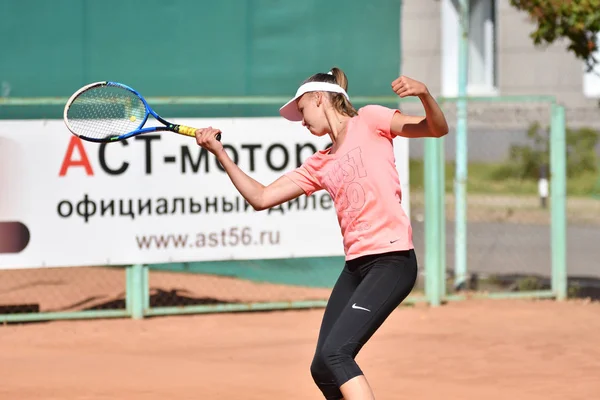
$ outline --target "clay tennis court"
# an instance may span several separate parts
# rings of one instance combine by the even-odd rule
[[[212,399],[320,399],[320,393],[310,378],[309,367],[322,312],[318,310],[196,315],[151,318],[138,321],[128,319],[51,322],[0,326],[0,399]],[[469,300],[432,308],[422,305],[401,307],[391,316],[357,357],[373,386],[378,399],[595,399],[600,391],[600,347],[598,343],[600,304],[581,300],[567,302],[510,300]]]

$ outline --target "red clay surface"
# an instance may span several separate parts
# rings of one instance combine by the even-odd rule
[[[41,312],[58,311],[75,311],[97,307],[116,308],[111,303],[120,300],[124,300],[126,284],[124,269],[117,268],[83,267],[81,268],[53,268],[10,270],[0,270],[0,306],[14,306],[32,304],[38,304]],[[149,275],[150,294],[153,298],[153,306],[174,306],[190,304],[203,304],[207,301],[218,302],[258,302],[308,300],[322,300],[328,297],[331,289],[299,287],[247,281],[229,277],[167,272],[151,271]]]
[[[323,310],[161,317],[137,321],[127,319],[111,320],[69,321],[0,326],[0,399],[20,400],[73,399],[215,399],[265,400],[270,399],[318,399],[322,397],[310,378],[309,367]],[[484,399],[488,400],[525,399],[591,399],[600,397],[600,304],[581,301],[468,300],[435,308],[425,306],[403,307],[394,312],[356,358],[375,390],[377,399]]]

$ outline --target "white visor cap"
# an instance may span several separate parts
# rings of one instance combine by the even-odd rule
[[[310,92],[321,92],[319,91],[338,93],[343,94],[349,101],[349,97],[345,90],[340,85],[323,82],[308,82],[299,87],[294,97],[283,106],[280,109],[280,115],[286,119],[292,121],[301,121],[303,118],[302,114],[299,110],[296,102],[303,94]]]

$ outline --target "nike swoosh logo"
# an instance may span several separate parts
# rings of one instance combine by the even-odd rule
[[[355,302],[352,306],[353,309],[357,309],[362,310],[369,312],[370,312],[372,311],[368,309],[363,307],[357,306]]]
[[[390,240],[391,245],[392,244],[398,241],[399,240],[401,239],[396,239],[394,240]]]

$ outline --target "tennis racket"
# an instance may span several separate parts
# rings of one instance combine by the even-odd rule
[[[63,118],[66,125],[70,132],[84,140],[94,142],[111,142],[123,140],[141,134],[160,131],[169,131],[188,136],[195,137],[196,128],[171,123],[159,116],[136,90],[121,83],[105,81],[88,84],[76,91],[69,99],[65,106]],[[151,115],[163,125],[151,126],[146,126]],[[221,134],[217,134],[216,139],[221,140]]]

